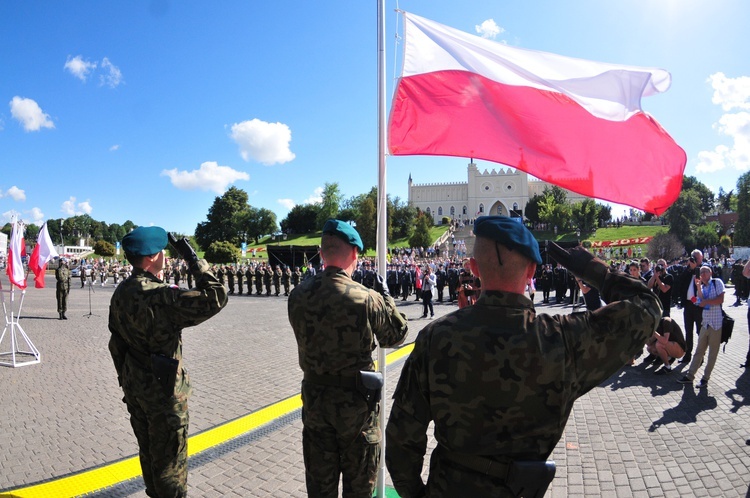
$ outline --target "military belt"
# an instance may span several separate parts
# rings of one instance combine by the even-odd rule
[[[356,387],[356,375],[335,375],[317,374],[310,372],[304,372],[304,381],[326,386],[339,387],[353,389]]]
[[[507,458],[505,462],[496,461],[482,456],[476,455],[453,452],[444,448],[443,446],[438,445],[437,450],[440,458],[470,470],[507,481],[512,460]]]

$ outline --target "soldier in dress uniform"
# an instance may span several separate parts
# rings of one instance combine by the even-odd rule
[[[620,273],[610,273],[605,265],[580,246],[568,252],[553,243],[549,249],[555,259],[599,291],[609,305],[592,312],[558,315],[537,314],[531,301],[524,294],[526,281],[532,278],[541,259],[537,242],[526,227],[504,216],[482,216],[474,222],[474,256],[469,263],[473,272],[482,279],[482,292],[476,303],[431,322],[421,331],[404,366],[394,396],[386,433],[386,463],[398,495],[403,498],[427,496],[505,497],[516,496],[542,496],[554,476],[554,463],[545,461],[559,442],[575,400],[601,383],[625,365],[642,348],[662,317],[658,299],[643,283]],[[427,441],[427,428],[432,421],[437,445],[432,454],[427,484],[421,478]]]
[[[382,386],[382,376],[375,372],[372,356],[377,341],[381,347],[392,347],[402,342],[407,332],[407,322],[388,293],[382,278],[377,280],[377,290],[371,290],[353,281],[350,276],[356,265],[358,252],[364,249],[360,236],[350,224],[338,220],[329,220],[324,224],[321,242],[321,255],[326,268],[303,282],[292,291],[288,303],[288,314],[298,345],[299,363],[304,375],[302,394],[303,452],[308,496],[313,498],[337,496],[340,478],[343,473],[343,496],[357,498],[371,498],[375,484],[380,453],[381,431],[378,422],[379,403],[376,394]]]
[[[436,275],[437,302],[443,302],[444,289],[446,285],[447,281],[447,273],[442,263],[438,265],[438,269],[435,273]]]
[[[155,276],[163,270],[167,234],[161,227],[138,227],[123,238],[122,245],[127,259],[133,266],[133,272],[114,292],[111,300],[109,318],[110,341],[109,348],[139,447],[139,457],[147,495],[151,497],[183,497],[187,495],[187,477],[188,401],[191,391],[189,378],[183,365],[182,348],[182,329],[199,324],[218,313],[227,303],[226,290],[209,270],[206,260],[199,260],[184,238],[177,247],[196,279],[196,289],[186,290],[162,282]]]

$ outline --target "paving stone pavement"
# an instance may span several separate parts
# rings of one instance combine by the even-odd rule
[[[750,496],[750,414],[750,373],[741,368],[749,344],[747,306],[724,308],[736,320],[735,333],[725,353],[720,354],[707,391],[676,383],[685,366],[668,376],[656,376],[639,364],[624,368],[576,403],[562,438],[552,455],[558,466],[557,475],[546,496],[559,497]],[[56,320],[54,278],[49,274],[46,289],[27,289],[19,322],[42,355],[40,364],[0,370],[0,491],[53,479],[135,455],[137,449],[107,348],[107,312],[113,286],[85,288],[72,284],[67,321]],[[194,435],[298,393],[300,378],[295,341],[286,316],[286,297],[231,296],[229,307],[213,319],[184,333],[184,356],[195,388],[190,403],[190,433]],[[190,496],[278,496],[305,497],[301,446],[301,424],[298,411],[253,432],[191,458],[189,480]],[[102,497],[146,496],[139,478],[93,494]],[[398,304],[410,319],[410,342],[424,324],[419,303],[412,300]],[[538,313],[570,313],[572,307],[536,304]],[[404,360],[390,367],[388,387],[391,393]],[[437,317],[454,310],[456,305],[441,304],[435,307]],[[681,325],[681,311],[674,307],[672,313]],[[728,288],[727,303],[734,302],[733,289]],[[3,273],[0,282],[7,291],[7,279]]]

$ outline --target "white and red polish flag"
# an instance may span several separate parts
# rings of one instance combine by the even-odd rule
[[[8,258],[6,270],[10,283],[21,289],[25,289],[27,285],[22,257],[26,255],[25,249],[25,245],[23,237],[23,226],[17,221],[12,224],[10,241],[8,251]]]
[[[44,223],[37,237],[37,243],[33,251],[29,261],[29,267],[33,272],[35,276],[35,288],[45,288],[44,277],[49,260],[58,255],[50,238],[46,223]]]
[[[586,196],[627,205],[660,215],[677,199],[682,183],[687,156],[655,119],[641,109],[641,98],[666,91],[671,83],[671,75],[665,70],[595,62],[509,46],[472,35],[405,12],[405,35],[403,69],[392,103],[389,121],[389,150],[392,155],[438,155],[480,158],[514,167],[541,179]]]

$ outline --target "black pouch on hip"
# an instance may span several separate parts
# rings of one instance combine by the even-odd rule
[[[355,384],[358,392],[363,396],[371,411],[375,410],[377,404],[380,400],[381,390],[384,384],[383,376],[381,372],[365,371],[360,371],[356,378]]]
[[[548,487],[554,478],[556,471],[556,465],[554,461],[515,461],[510,464],[510,468],[507,479],[506,484],[516,496],[528,498],[540,498],[544,496]]]
[[[173,395],[177,372],[177,369],[179,365],[179,360],[159,354],[151,354],[151,365],[153,374],[157,379],[166,397],[170,397]]]

